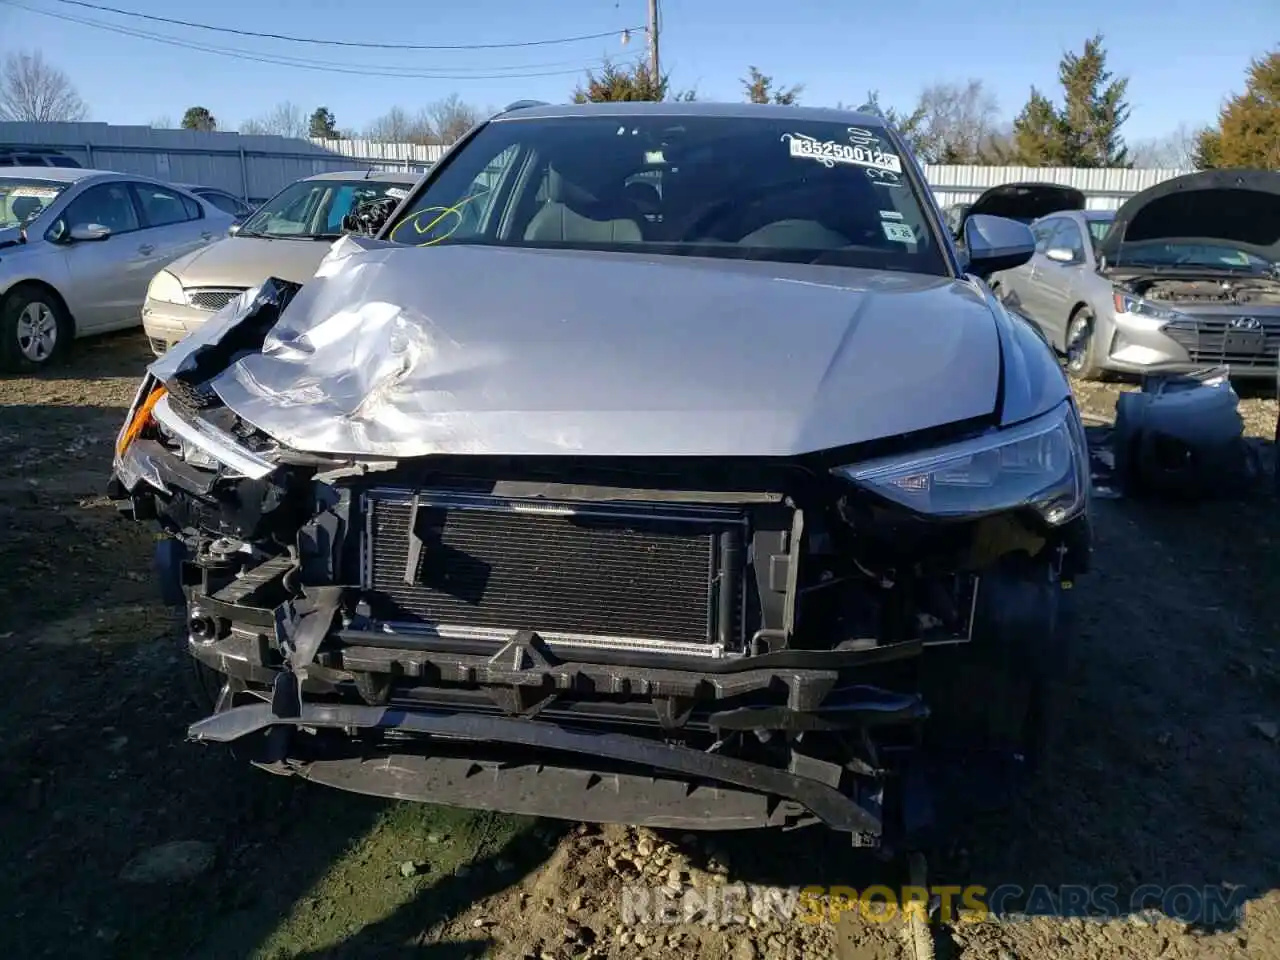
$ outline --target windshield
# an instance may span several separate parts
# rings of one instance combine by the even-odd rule
[[[0,178],[0,230],[20,226],[38,217],[69,184],[59,182],[13,178]]]
[[[291,239],[332,239],[342,235],[343,218],[359,204],[389,196],[401,199],[408,194],[409,187],[395,183],[354,179],[301,181],[294,183],[266,202],[245,223],[238,235]]]
[[[604,116],[503,120],[489,123],[456,155],[382,235],[393,242],[422,246],[458,243],[822,263],[945,275],[948,267],[919,198],[924,195],[904,166],[882,128],[806,119],[646,116]]]
[[[1118,262],[1133,266],[1180,267],[1196,267],[1253,272],[1264,272],[1273,269],[1273,264],[1268,260],[1229,244],[1221,244],[1198,241],[1145,241],[1122,243]]]

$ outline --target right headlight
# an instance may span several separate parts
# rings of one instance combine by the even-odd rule
[[[858,485],[923,515],[951,518],[975,517],[1024,507],[1036,510],[1049,524],[1059,525],[1077,516],[1086,508],[1090,483],[1087,446],[1079,416],[1069,399],[1048,413],[1028,421],[961,442],[918,454],[885,458],[836,468],[834,472]]]
[[[148,287],[146,297],[151,300],[181,305],[187,305],[188,301],[180,280],[173,274],[165,270],[161,270],[153,278]]]

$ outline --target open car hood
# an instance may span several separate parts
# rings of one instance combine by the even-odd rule
[[[1086,207],[1085,195],[1078,189],[1060,184],[1033,182],[1018,182],[1005,184],[990,188],[980,195],[964,215],[964,219],[979,214],[1003,217],[1027,223],[1049,214],[1065,210],[1082,210]]]
[[[1002,352],[996,320],[980,293],[956,278],[824,266],[456,245],[420,249],[350,236],[339,241],[268,332],[262,348],[211,371],[210,387],[242,418],[295,451],[396,460],[435,454],[792,457],[996,415]],[[252,307],[251,290],[153,363],[150,371],[161,380],[200,366],[203,346],[217,344]]]
[[[1280,261],[1280,172],[1237,170],[1214,170],[1189,174],[1164,181],[1131,197],[1121,206],[1109,231],[1098,244],[1097,251],[1110,266],[1121,265],[1124,259],[1123,244],[1153,241],[1224,243],[1275,263]]]

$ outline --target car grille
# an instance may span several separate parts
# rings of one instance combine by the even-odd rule
[[[1202,317],[1173,321],[1165,326],[1164,332],[1187,350],[1191,361],[1197,363],[1227,364],[1234,368],[1275,368],[1280,350],[1280,318],[1257,317],[1258,325],[1257,329],[1246,329],[1232,326],[1232,320],[1241,319],[1227,316]]]
[[[402,490],[379,490],[365,495],[364,579],[374,618],[386,623],[426,626],[442,635],[506,637],[519,630],[534,630],[547,641],[638,649],[684,645],[690,653],[722,652],[741,645],[745,517],[737,510],[660,504],[591,504],[512,499],[433,491],[416,494]],[[410,566],[411,532],[416,532],[420,552],[417,563]]]
[[[168,343],[164,340],[152,337],[148,338],[150,346],[155,356],[159,357],[168,351]]]
[[[209,311],[216,311],[221,309],[241,294],[247,288],[215,287],[191,287],[184,289],[189,305],[196,308]]]

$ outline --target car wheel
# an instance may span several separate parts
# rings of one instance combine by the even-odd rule
[[[1069,373],[1074,377],[1085,380],[1102,380],[1106,374],[1098,364],[1096,358],[1096,345],[1094,335],[1094,317],[1087,308],[1081,308],[1074,314],[1069,322],[1065,340],[1066,366]]]
[[[7,370],[33,370],[47,367],[64,358],[74,334],[74,326],[66,309],[59,298],[49,290],[34,285],[20,285],[9,292],[0,303],[0,361]]]

